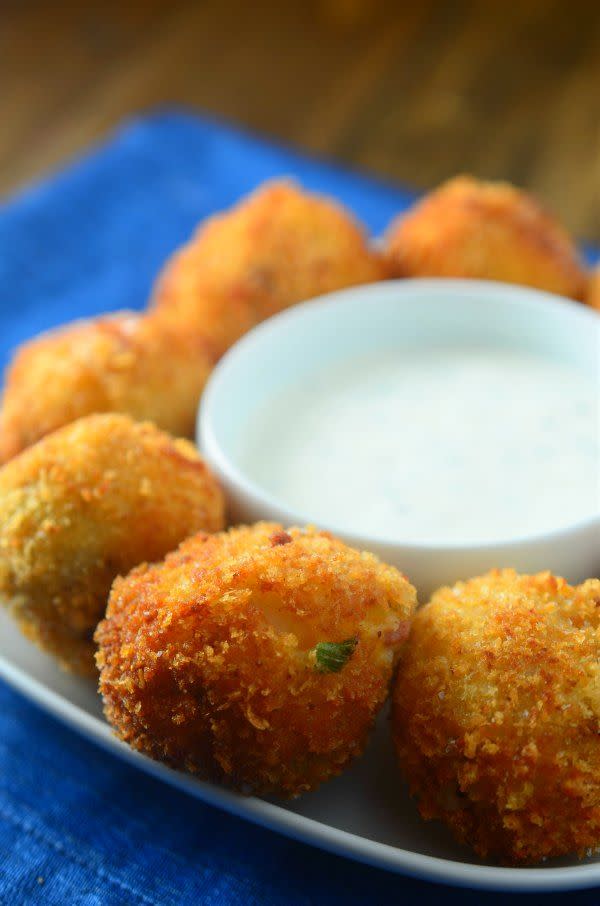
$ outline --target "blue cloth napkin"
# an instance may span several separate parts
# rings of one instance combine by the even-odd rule
[[[6,904],[183,906],[187,904],[284,904],[435,903],[443,897],[448,904],[536,902],[542,898],[454,890],[389,874],[320,852],[222,813],[140,774],[58,724],[0,682],[0,904]],[[25,191],[0,211],[0,365],[4,365],[11,347],[41,330],[70,319],[121,307],[143,307],[158,268],[170,252],[188,236],[200,218],[231,203],[266,178],[283,175],[298,177],[306,187],[331,193],[352,208],[376,235],[413,196],[397,188],[298,154],[217,123],[177,113],[163,113],[130,123],[105,145],[49,181]],[[569,897],[574,904],[598,904],[600,892],[588,891]],[[559,902],[561,895],[550,895],[543,902]]]

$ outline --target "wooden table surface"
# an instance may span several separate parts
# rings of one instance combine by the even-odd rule
[[[369,0],[237,0],[148,0],[128,3],[108,0],[79,3],[3,0],[0,4],[0,192],[6,193],[61,164],[110,131],[126,115],[174,102],[211,112],[312,151],[426,189],[458,171],[470,171],[483,178],[507,178],[539,194],[577,236],[600,243],[600,1],[522,0],[518,3]]]

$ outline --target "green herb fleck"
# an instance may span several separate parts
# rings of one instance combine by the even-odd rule
[[[338,643],[334,642],[319,642],[312,651],[315,657],[315,669],[319,672],[339,672],[345,665],[354,651],[358,643],[358,637],[353,637]]]

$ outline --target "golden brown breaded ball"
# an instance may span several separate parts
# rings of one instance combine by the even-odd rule
[[[385,244],[388,261],[395,276],[404,277],[432,276],[478,278],[530,286],[575,299],[583,299],[586,283],[585,271],[572,241],[560,224],[529,195],[506,183],[480,182],[465,175],[450,180],[428,195],[389,227]]]
[[[589,280],[587,293],[586,294],[586,302],[591,306],[599,311],[600,311],[600,266],[598,266],[592,273]]]
[[[161,428],[179,436],[192,436],[200,395],[213,363],[205,343],[187,331],[131,312],[122,313],[74,323],[42,335],[20,348],[7,372],[0,421],[0,461],[6,461],[50,432],[86,415],[103,412],[122,412],[140,420],[151,420]]]
[[[575,588],[547,572],[528,577],[507,569],[439,590],[415,618],[407,651],[394,691],[393,730],[401,765],[424,818],[439,818],[449,825],[459,840],[470,843],[479,855],[517,864],[532,863],[573,852],[582,855],[600,849],[600,580],[592,579]]]
[[[293,797],[338,774],[363,748],[376,715],[387,696],[392,672],[408,632],[416,593],[404,576],[369,554],[350,549],[327,533],[293,528],[286,531],[276,523],[261,523],[212,536],[200,534],[186,541],[160,565],[142,566],[113,585],[106,618],[97,629],[99,679],[107,718],[125,742],[157,759],[247,792]]]
[[[340,205],[326,197],[302,191],[291,181],[268,182],[230,210],[203,222],[193,239],[170,259],[155,288],[154,303],[163,314],[204,332],[213,344],[217,354],[221,354],[244,333],[257,323],[291,305],[337,289],[384,279],[385,269],[382,260],[370,247],[362,230],[350,214]]]
[[[0,469],[0,597],[28,637],[57,657],[64,667],[80,673],[94,672],[93,632],[104,613],[113,579],[143,561],[159,558],[197,530],[216,531],[223,527],[223,500],[221,491],[191,443],[168,436],[149,423],[136,423],[124,415],[106,414],[83,418],[48,436]]]
[[[175,253],[160,276],[153,296],[152,305],[156,315],[166,323],[172,323],[204,337],[215,360],[219,359],[233,344],[262,320],[259,302],[242,286],[228,286],[225,282],[220,287],[216,278],[212,282],[203,276],[202,270],[199,266],[196,244],[192,241]]]

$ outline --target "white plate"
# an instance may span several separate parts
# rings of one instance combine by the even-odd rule
[[[569,860],[538,868],[514,869],[472,863],[470,851],[456,844],[442,825],[422,822],[397,775],[386,720],[382,718],[366,755],[341,777],[294,802],[282,804],[255,798],[245,798],[165,767],[131,750],[113,736],[102,716],[100,701],[92,683],[63,674],[51,660],[23,639],[5,614],[0,611],[0,676],[43,709],[111,753],[171,785],[210,804],[301,841],[374,866],[432,881],[488,889],[533,891],[583,888],[600,885],[600,860],[576,864]]]

